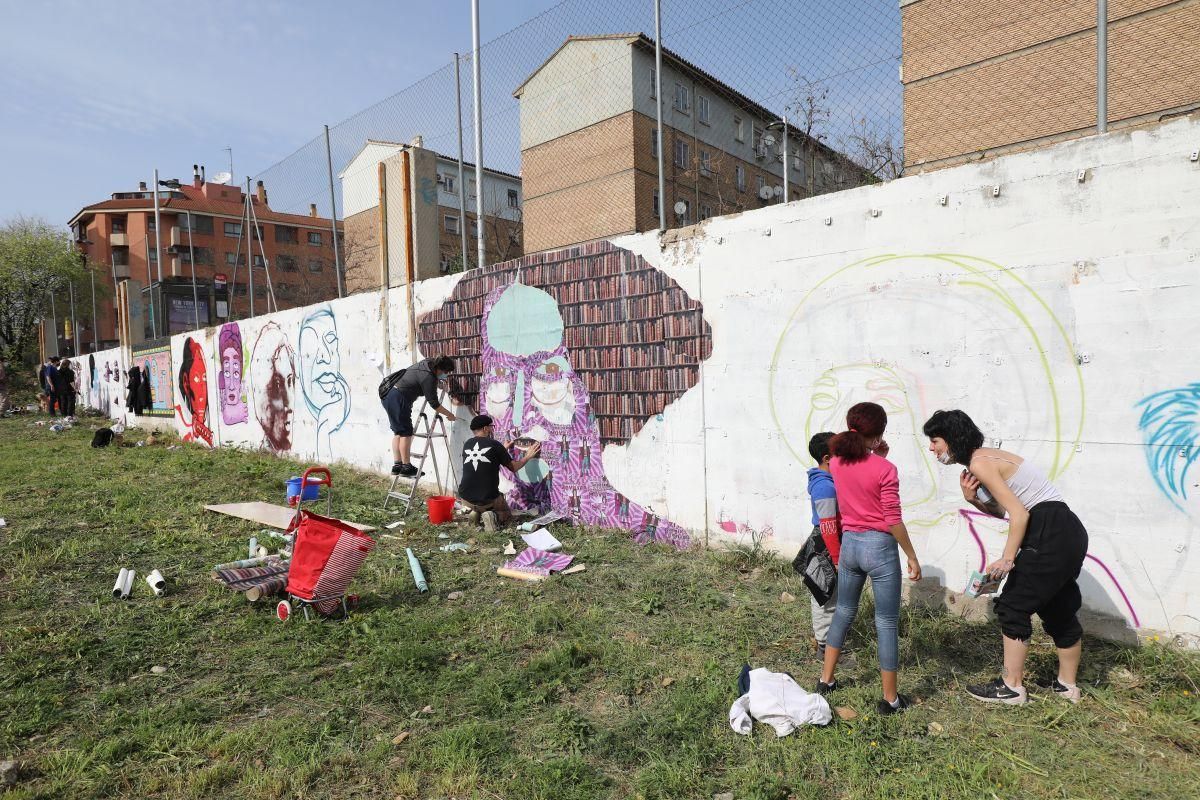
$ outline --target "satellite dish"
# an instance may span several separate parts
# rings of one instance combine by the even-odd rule
[[[783,196],[783,187],[780,185],[776,185],[773,189],[773,193],[774,197],[778,198]]]
[[[674,210],[677,215],[682,215],[686,212],[687,208],[687,204],[683,201],[678,201],[673,205]]]
[[[228,172],[221,172],[214,176],[214,182],[221,184],[228,184],[232,179],[232,174]]]
[[[773,135],[769,133],[763,136],[762,141],[763,145],[769,148],[775,145],[776,141]]]
[[[760,199],[765,200],[770,200],[773,196],[773,192],[771,187],[764,185],[759,191],[759,195]]]

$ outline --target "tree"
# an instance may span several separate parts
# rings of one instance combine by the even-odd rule
[[[885,181],[901,177],[904,166],[904,157],[903,144],[897,140],[894,129],[888,129],[879,124],[870,122],[865,117],[852,120],[850,132],[845,138],[845,149],[852,161],[856,163],[868,174],[876,180]]]
[[[17,217],[0,227],[0,351],[6,359],[14,362],[23,358],[36,339],[36,324],[49,313],[50,295],[65,290],[69,284],[88,274],[82,259],[74,250],[68,233],[52,226],[40,218]]]
[[[801,135],[801,145],[805,166],[805,188],[810,195],[816,193],[815,179],[816,163],[816,153],[827,134],[824,130],[832,115],[828,100],[830,88],[817,81],[811,81],[792,68],[790,72],[793,83],[792,97],[786,108],[793,125]]]

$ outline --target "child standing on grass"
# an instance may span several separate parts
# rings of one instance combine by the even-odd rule
[[[819,538],[828,552],[835,568],[838,564],[841,538],[841,524],[833,478],[830,472],[831,457],[828,443],[833,436],[834,432],[821,432],[811,438],[807,449],[818,466],[808,469],[808,492],[812,509],[813,537]],[[836,590],[822,606],[815,595],[810,597],[812,624],[817,657],[824,660],[827,635],[837,607],[837,595]]]

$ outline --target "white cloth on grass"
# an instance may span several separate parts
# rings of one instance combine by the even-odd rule
[[[759,668],[749,672],[750,690],[735,701],[729,712],[729,723],[735,732],[744,735],[750,735],[754,719],[770,725],[780,738],[805,725],[828,725],[832,719],[832,711],[824,697],[804,690],[788,675]]]

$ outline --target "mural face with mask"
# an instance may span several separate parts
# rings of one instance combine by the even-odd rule
[[[212,431],[207,424],[208,385],[204,354],[200,344],[189,336],[184,343],[182,360],[179,372],[179,387],[184,407],[176,405],[176,411],[181,424],[187,429],[182,441],[203,441],[211,447],[213,443]]]
[[[263,446],[271,451],[280,453],[290,451],[292,444],[291,440],[294,390],[296,376],[294,352],[279,326],[273,322],[263,326],[255,342],[251,359],[251,379],[255,400],[255,415],[264,435]]]
[[[243,361],[242,338],[237,323],[227,323],[221,327],[218,339],[218,355],[220,359],[220,370],[218,377],[222,421],[227,425],[244,424],[248,418],[248,409],[242,393]]]
[[[332,457],[330,437],[342,427],[350,413],[350,399],[349,386],[341,371],[340,350],[336,319],[330,309],[320,309],[309,314],[302,322],[299,341],[300,383],[306,406],[317,425],[316,452],[318,458],[327,459]]]
[[[564,327],[557,302],[547,292],[518,283],[492,290],[484,304],[481,394],[486,412],[493,417],[498,437],[516,439],[518,448],[537,441],[543,444],[540,456],[524,465],[508,488],[508,501],[517,509],[551,507],[580,524],[625,528],[634,532],[637,541],[661,540],[681,547],[689,544],[688,532],[633,503],[614,490],[604,474],[599,434],[586,386],[571,365],[570,354],[563,342]]]

